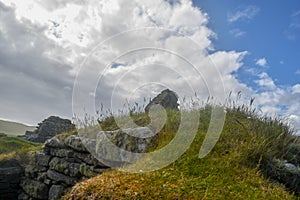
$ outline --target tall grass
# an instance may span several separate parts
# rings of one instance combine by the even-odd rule
[[[281,118],[264,115],[260,110],[253,106],[255,99],[251,97],[247,103],[243,103],[241,91],[234,95],[230,92],[224,104],[217,103],[216,99],[210,96],[203,100],[196,94],[189,98],[185,97],[180,104],[180,111],[170,110],[166,110],[167,116],[167,120],[165,124],[158,134],[160,138],[159,148],[163,146],[162,144],[167,144],[173,138],[177,131],[180,124],[180,112],[186,112],[190,112],[192,116],[194,111],[200,113],[198,132],[207,132],[211,118],[212,109],[216,107],[223,107],[226,111],[226,119],[222,135],[226,135],[236,141],[230,141],[231,145],[235,145],[235,143],[242,143],[247,140],[245,155],[252,163],[258,163],[265,159],[272,157],[276,157],[281,159],[285,159],[292,156],[286,156],[291,152],[290,144],[300,145],[298,137],[294,135],[294,131],[289,127],[287,122]],[[93,127],[100,126],[99,130],[110,131],[122,128],[131,128],[132,122],[137,126],[148,126],[151,121],[148,115],[144,111],[148,100],[144,97],[144,101],[141,106],[136,102],[131,105],[127,100],[122,109],[118,109],[118,113],[113,113],[110,109],[104,110],[103,104],[100,104],[100,109],[96,111],[96,115],[92,115],[86,114],[83,119],[75,118],[76,124],[82,127]]]
[[[260,170],[263,163],[270,158],[274,158],[293,160],[300,160],[300,156],[290,156],[291,152],[295,151],[295,147],[300,146],[297,136],[293,135],[293,130],[281,119],[277,117],[271,117],[264,115],[253,106],[254,99],[250,99],[248,103],[241,103],[241,92],[232,100],[231,93],[223,106],[226,110],[226,118],[224,128],[220,138],[213,150],[203,160],[198,157],[199,150],[208,129],[211,118],[212,109],[217,106],[215,99],[211,97],[204,101],[194,98],[192,102],[181,102],[187,105],[199,105],[196,109],[180,110],[191,115],[200,114],[199,123],[196,137],[187,151],[176,161],[167,167],[153,172],[138,174],[130,174],[117,171],[110,171],[89,180],[79,183],[66,195],[65,199],[297,199],[292,194],[286,191],[283,187],[272,181],[265,179]],[[167,110],[167,121],[159,133],[158,148],[162,148],[170,142],[177,132],[180,121],[180,112]],[[120,128],[116,122],[122,121],[122,115],[115,116],[111,115],[107,116],[103,115],[99,122],[103,130],[114,130]],[[146,126],[150,123],[148,114],[133,109],[130,115],[131,119],[140,126]]]

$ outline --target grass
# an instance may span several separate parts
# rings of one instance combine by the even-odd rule
[[[24,140],[20,138],[12,137],[6,136],[8,137],[0,137],[0,154],[4,154],[8,153],[22,149],[30,148],[34,147],[39,146],[39,144],[25,140]]]
[[[26,153],[29,151],[34,151],[42,148],[42,144],[38,143],[36,143],[24,140],[20,138],[6,136],[2,136],[1,138],[0,136],[0,165],[1,167],[1,163],[10,160],[18,160],[22,162],[20,163],[26,163],[27,161],[27,157]]]
[[[298,143],[297,137],[293,135],[289,127],[284,124],[281,120],[258,115],[255,111],[247,106],[242,105],[240,106],[233,106],[227,109],[227,115],[223,131],[218,142],[212,151],[203,159],[198,158],[199,150],[208,128],[211,112],[211,106],[207,106],[198,110],[200,113],[200,121],[196,137],[190,147],[180,158],[170,165],[162,169],[156,171],[144,173],[126,173],[121,171],[113,170],[87,180],[77,183],[72,189],[63,199],[297,199],[297,197],[283,186],[265,177],[260,170],[261,164],[266,160],[273,157],[284,159],[289,150],[288,146],[293,143]],[[180,117],[177,112],[168,111],[168,120],[159,135],[159,143],[157,149],[161,148],[170,142],[173,138],[178,127]],[[103,130],[118,129],[112,117],[108,117],[100,122]],[[131,116],[134,120],[139,122],[143,125],[149,122],[143,113],[139,113]],[[188,112],[191,115],[195,114],[195,110]]]
[[[8,121],[0,120],[0,130],[1,134],[2,132],[8,135],[9,136],[13,136],[24,135],[26,131],[32,131],[37,127],[32,126],[28,126],[20,123]]]

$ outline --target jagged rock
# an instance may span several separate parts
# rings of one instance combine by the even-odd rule
[[[178,108],[179,104],[177,103],[178,101],[178,97],[175,92],[172,91],[168,89],[166,89],[164,90],[152,100],[150,102],[145,108],[145,112],[148,113],[150,109],[150,107],[156,104],[158,104],[162,106],[166,109],[179,110]]]
[[[73,186],[76,182],[76,179],[65,175],[57,172],[53,170],[48,170],[47,172],[47,176],[52,180],[57,183],[64,183],[71,186],[72,184]]]
[[[285,185],[286,187],[291,189],[297,193],[299,193],[300,191],[300,172],[299,168],[295,165],[278,159],[270,159],[266,161],[265,162],[263,166],[263,170],[266,174],[269,177],[276,180],[281,183]]]
[[[72,124],[70,120],[61,118],[56,116],[50,116],[50,117],[44,120],[40,123],[38,125],[37,129],[33,131],[26,131],[25,136],[26,139],[30,141],[37,142],[44,142],[48,139],[60,133],[72,130],[76,129],[75,128],[74,124]]]
[[[82,152],[88,152],[86,148],[82,142],[82,138],[78,136],[74,135],[70,135],[72,136],[67,137],[65,141],[65,144],[71,148],[77,151]]]
[[[65,188],[61,185],[52,185],[49,191],[49,200],[56,200],[60,198],[64,193]]]
[[[26,179],[21,182],[21,186],[25,193],[34,198],[39,199],[48,199],[48,193],[49,189],[47,185],[38,181],[27,179]]]
[[[49,164],[50,168],[51,169],[69,176],[76,177],[80,177],[81,173],[80,172],[80,164],[76,163],[71,163],[65,160],[66,159],[61,159],[57,157],[54,157],[50,162]]]

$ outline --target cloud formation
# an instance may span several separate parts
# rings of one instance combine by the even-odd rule
[[[258,65],[262,67],[266,67],[267,63],[267,62],[266,58],[261,58],[256,61],[256,65]]]
[[[190,46],[184,46],[182,35],[189,37],[197,46],[197,50],[191,58],[198,65],[198,69],[202,74],[203,78],[189,70],[183,71],[179,61],[167,54],[159,52],[152,52],[121,59],[120,62],[125,64],[116,68],[109,68],[105,74],[102,84],[95,93],[89,82],[89,75],[95,74],[93,70],[101,70],[98,66],[87,72],[85,83],[86,90],[91,94],[101,96],[104,104],[109,105],[111,101],[111,93],[116,87],[114,80],[122,79],[117,86],[119,92],[113,99],[120,104],[131,97],[130,96],[142,80],[157,82],[171,83],[172,86],[185,91],[183,83],[186,78],[192,86],[199,85],[198,92],[205,96],[209,95],[205,84],[219,84],[218,79],[206,78],[215,76],[214,70],[200,67],[205,63],[209,63],[211,58],[215,61],[217,69],[223,75],[225,88],[238,91],[246,86],[238,82],[231,73],[238,70],[241,65],[240,61],[245,53],[233,52],[217,52],[208,57],[207,52],[213,48],[210,38],[215,35],[207,26],[208,16],[192,5],[191,1],[186,0],[169,2],[157,0],[152,2],[146,1],[75,1],[71,3],[67,1],[45,1],[41,2],[12,0],[1,3],[1,50],[1,77],[1,91],[3,95],[1,102],[2,118],[14,119],[28,123],[34,124],[48,115],[54,114],[71,117],[71,90],[74,79],[80,68],[80,64],[93,47],[108,38],[123,31],[144,27],[159,27],[171,30],[165,37],[163,32],[156,36],[149,33],[140,37],[141,42],[137,41],[137,35],[129,35],[116,45],[109,43],[110,52],[116,55],[129,45],[134,44],[138,45],[149,37],[155,37],[159,47],[176,51],[183,55],[190,53]],[[162,85],[153,85],[134,97],[138,98],[145,94],[153,96],[161,90]],[[102,54],[100,65],[110,60],[110,56],[106,57]],[[176,79],[176,72],[182,73],[182,78]],[[125,72],[127,78],[121,79]],[[220,87],[215,87],[217,94]],[[153,89],[150,93],[149,88]]]
[[[299,10],[295,12],[291,15],[291,18],[290,27],[293,28],[297,29],[300,28],[300,10]]]
[[[287,39],[291,41],[295,41],[299,39],[298,38],[300,27],[300,10],[299,10],[295,12],[290,15],[290,20],[288,28],[284,33]]]
[[[221,93],[225,93],[242,91],[246,98],[255,96],[257,100],[257,105],[267,112],[289,116],[298,123],[300,107],[299,103],[290,101],[299,101],[298,86],[292,86],[288,88],[280,88],[267,73],[260,73],[255,82],[258,87],[257,91],[238,80],[236,73],[243,67],[243,59],[248,52],[224,51],[215,51],[211,39],[216,36],[207,24],[209,20],[207,14],[194,6],[190,0],[167,1],[161,0],[91,0],[87,1],[47,0],[43,1],[27,0],[0,0],[0,87],[1,97],[0,101],[1,117],[31,124],[35,124],[50,115],[57,115],[72,118],[72,94],[73,84],[79,83],[83,90],[87,93],[86,98],[79,99],[83,104],[88,102],[88,97],[95,98],[98,104],[102,103],[109,109],[111,104],[121,106],[128,101],[135,102],[158,94],[163,88],[168,87],[183,95],[192,96],[196,92],[201,100],[212,94],[222,100]],[[259,8],[251,5],[228,16],[228,22],[234,22],[244,20],[250,20],[258,14]],[[244,35],[243,31],[236,30],[231,33],[237,37]],[[256,62],[263,67],[267,64],[266,59],[262,58]],[[140,29],[144,27],[157,27],[157,29]],[[282,110],[282,104],[292,106]],[[79,73],[81,80],[74,81]],[[141,50],[132,51],[141,47],[148,47]],[[192,63],[185,62],[183,58],[187,58]],[[112,41],[111,36],[116,36]],[[195,87],[195,91],[189,89]]]
[[[68,104],[71,99],[70,97],[72,84],[73,81],[69,74],[70,66],[63,59],[58,59],[59,55],[52,57],[46,55],[52,51],[59,52],[64,50],[55,44],[44,35],[45,27],[32,23],[24,18],[17,21],[14,9],[6,6],[0,2],[0,44],[1,48],[0,53],[0,66],[1,72],[0,77],[1,93],[0,106],[2,118],[22,121],[31,124],[36,124],[37,121],[40,121],[51,113],[63,116],[70,116],[70,107]]]
[[[243,7],[238,9],[237,11],[233,13],[229,13],[227,17],[228,21],[229,22],[231,23],[239,21],[247,21],[251,20],[259,13],[260,9],[259,7],[252,5],[248,5],[250,6]]]
[[[246,33],[246,32],[236,28],[237,29],[234,29],[230,30],[230,34],[237,38],[244,36]]]
[[[275,82],[266,72],[261,72],[263,73],[258,74],[258,79],[254,81],[258,86],[254,96],[255,98],[255,103],[261,110],[265,114],[272,116],[280,117],[292,126],[299,135],[300,133],[300,118],[299,114],[300,106],[300,87],[298,83],[292,86],[278,86]]]

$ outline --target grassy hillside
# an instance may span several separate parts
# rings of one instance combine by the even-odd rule
[[[18,138],[14,137],[3,136],[1,137],[0,138],[0,156],[2,153],[2,155],[10,153],[16,151],[18,151],[31,148],[33,147],[40,146],[40,144],[35,143]]]
[[[211,110],[209,106],[198,111],[201,113],[200,122],[197,135],[189,149],[174,163],[162,169],[152,172],[131,174],[120,171],[114,170],[104,173],[96,177],[77,183],[73,188],[65,197],[65,199],[182,199],[296,199],[296,197],[283,186],[265,177],[260,170],[260,164],[265,160],[271,157],[283,158],[287,152],[287,145],[297,140],[288,127],[279,120],[266,117],[260,117],[254,111],[243,106],[228,109],[224,129],[218,142],[210,154],[201,160],[198,157],[199,150],[207,131],[210,118]],[[169,119],[159,135],[159,149],[170,142],[174,136],[180,118],[178,114],[169,112]],[[112,118],[108,118],[100,123],[105,130],[118,128]],[[147,119],[143,114],[133,115],[134,120],[146,125]],[[138,164],[143,165],[145,157],[140,160]],[[193,115],[194,111],[188,114]]]
[[[8,135],[9,136],[11,136],[24,135],[26,130],[31,131],[35,129],[35,127],[33,126],[28,126],[20,123],[8,121],[0,120],[0,133],[4,133]]]

